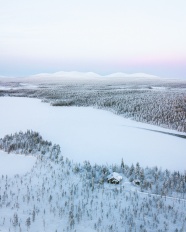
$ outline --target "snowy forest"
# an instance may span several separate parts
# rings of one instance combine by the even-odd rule
[[[50,103],[54,106],[92,106],[97,108],[109,110],[126,118],[130,118],[140,122],[143,122],[175,130],[182,132],[186,132],[186,93],[185,89],[186,85],[185,82],[169,82],[165,80],[151,81],[126,82],[124,81],[120,82],[104,81],[78,83],[64,82],[48,84],[49,83],[37,83],[37,88],[25,89],[17,83],[10,83],[8,84],[17,87],[12,89],[6,90],[0,90],[0,96],[15,96],[39,98]]]
[[[22,176],[17,174],[12,178],[2,175],[0,178],[0,211],[4,213],[0,215],[0,228],[10,231],[88,231],[107,231],[181,231],[185,231],[186,214],[185,216],[186,204],[185,194],[186,192],[186,173],[172,172],[165,170],[158,169],[157,167],[151,168],[142,168],[139,163],[128,166],[123,159],[120,165],[103,165],[91,164],[87,160],[83,164],[75,163],[62,155],[61,148],[57,145],[44,140],[39,133],[28,130],[24,133],[20,132],[11,135],[7,135],[0,140],[0,148],[8,153],[23,154],[36,156],[37,160],[31,171]],[[106,180],[107,176],[113,171],[121,174],[124,180],[118,185],[108,184]],[[135,186],[132,181],[138,178],[141,182],[140,186]]]

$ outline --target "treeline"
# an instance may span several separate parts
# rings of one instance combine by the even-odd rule
[[[177,84],[174,85],[170,83],[148,83],[148,86],[143,83],[130,83],[125,82],[119,83],[112,83],[102,82],[92,83],[93,82],[81,84],[75,83],[40,85],[38,89],[32,90],[21,89],[17,90],[4,91],[1,95],[20,96],[39,98],[49,102],[54,106],[93,106],[98,108],[110,110],[115,113],[134,120],[147,123],[152,124],[186,133],[186,96],[185,85]]]
[[[160,126],[166,128],[173,129],[182,132],[186,132],[186,90],[174,88],[176,89],[161,88],[157,90],[152,88],[145,88],[147,89],[140,88],[133,86],[137,89],[120,88],[117,86],[102,86],[94,85],[76,86],[70,85],[72,86],[53,86],[46,89],[42,89],[35,94],[34,97],[44,98],[51,102],[51,105],[56,106],[93,106],[98,108],[110,110],[115,113],[134,120],[151,124]]]
[[[90,180],[90,184],[92,188],[93,183],[98,184],[102,184],[106,181],[107,177],[111,172],[115,172],[122,173],[131,182],[136,179],[139,179],[141,183],[140,186],[141,191],[147,191],[151,193],[159,194],[165,196],[173,196],[178,195],[183,198],[185,197],[186,189],[186,173],[181,173],[177,171],[172,172],[168,170],[162,170],[157,167],[151,168],[147,167],[145,168],[140,166],[138,162],[134,165],[129,166],[122,160],[120,165],[116,164],[114,165],[91,165],[89,161],[86,161],[82,164],[75,164],[73,169],[75,173],[82,172],[86,172],[87,180]],[[9,153],[14,152],[18,154],[31,154],[40,157],[47,157],[58,162],[63,161],[59,145],[52,145],[52,143],[45,140],[43,140],[42,136],[37,132],[28,130],[25,133],[21,132],[11,135],[7,135],[2,139],[0,139],[0,149],[1,149]]]

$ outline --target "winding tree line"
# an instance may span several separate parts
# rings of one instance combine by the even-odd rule
[[[158,89],[160,90],[148,89],[120,89],[116,86],[109,87],[105,86],[99,87],[98,85],[92,86],[78,86],[74,87],[73,85],[67,88],[64,86],[59,87],[55,86],[46,90],[42,90],[36,95],[49,100],[53,106],[92,106],[103,109],[107,109],[125,117],[134,119],[134,120],[160,126],[171,129],[177,130],[181,132],[186,132],[186,91],[181,89]]]
[[[48,85],[43,83],[38,89],[30,90],[23,89],[6,91],[1,91],[0,95],[20,96],[41,98],[45,101],[49,101],[53,106],[92,106],[103,109],[107,109],[125,117],[133,119],[137,121],[144,122],[180,131],[181,132],[186,132],[186,92],[184,88],[181,88],[182,84],[173,86],[173,88],[168,88],[169,85],[165,83],[161,85],[149,82],[147,86],[144,87],[144,83],[116,83],[112,83],[110,84],[106,82],[102,83],[99,82],[95,83],[94,82],[81,84],[76,83],[56,84]]]
[[[152,168],[146,167],[147,168],[141,167],[139,163],[135,165],[127,166],[122,158],[121,165],[91,165],[89,161],[85,161],[83,165],[81,164],[74,164],[74,172],[86,172],[87,179],[89,179],[92,186],[93,181],[96,184],[103,184],[106,180],[109,173],[114,171],[121,173],[132,182],[135,179],[139,179],[141,182],[141,186],[140,184],[141,191],[147,191],[151,193],[159,194],[165,196],[178,196],[184,198],[186,191],[186,173],[181,173],[178,171],[171,172],[168,170],[163,171],[157,167]],[[0,139],[0,149],[2,149],[9,153],[9,152],[13,152],[21,154],[30,154],[35,155],[42,158],[46,157],[57,162],[64,159],[63,158],[60,151],[60,146],[56,144],[52,146],[52,143],[47,141],[43,140],[39,133],[28,130],[26,133],[21,132],[10,135],[6,135],[4,138]]]
[[[127,90],[117,91],[111,90],[110,92],[102,90],[101,92],[79,93],[72,95],[71,93],[68,98],[68,93],[63,95],[63,100],[56,100],[51,103],[54,106],[69,106],[73,105],[80,106],[94,106],[103,109],[107,109],[125,117],[134,119],[134,120],[164,127],[177,130],[181,132],[186,132],[186,94],[178,91],[161,91],[145,90],[147,91],[139,90]]]

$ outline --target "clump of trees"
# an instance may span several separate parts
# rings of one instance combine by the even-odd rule
[[[0,149],[1,149],[8,153],[13,152],[17,153],[18,154],[24,154],[26,155],[31,154],[33,155],[42,157],[46,155],[50,157],[52,159],[58,160],[59,158],[60,150],[60,146],[55,144],[54,145],[46,140],[43,140],[42,136],[37,132],[35,132],[31,130],[28,130],[24,133],[21,131],[18,133],[7,135],[3,138],[0,139]]]
[[[120,165],[111,165],[113,166],[105,165],[91,165],[90,162],[86,161],[83,166],[76,166],[74,170],[76,173],[78,169],[86,173],[86,178],[90,180],[90,185],[92,188],[93,184],[103,184],[107,179],[108,174],[112,172],[116,172],[120,173],[131,182],[136,179],[140,180],[140,191],[145,192],[156,194],[163,196],[178,196],[185,199],[186,189],[186,173],[181,173],[177,171],[172,172],[168,170],[163,170],[156,167],[151,168],[147,167],[145,168],[140,166],[138,162],[134,166],[133,164],[130,166],[124,163],[123,158]]]

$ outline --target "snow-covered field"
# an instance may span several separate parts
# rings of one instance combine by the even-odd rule
[[[22,175],[30,171],[36,161],[36,158],[33,156],[29,156],[14,154],[7,154],[6,152],[0,151],[0,176],[3,175],[7,175],[10,177],[17,174]]]
[[[4,137],[5,135],[29,129],[37,131],[46,139],[61,146],[62,154],[75,161],[81,162],[87,160],[93,163],[120,163],[122,158],[128,164],[139,162],[143,166],[157,166],[166,169],[184,171],[185,167],[185,161],[186,140],[181,138],[137,128],[137,127],[170,132],[172,131],[155,126],[148,125],[143,123],[138,123],[121,117],[109,112],[88,107],[53,107],[46,103],[42,103],[39,99],[0,97],[0,109],[1,107],[0,120],[1,124],[0,129],[0,137]]]

